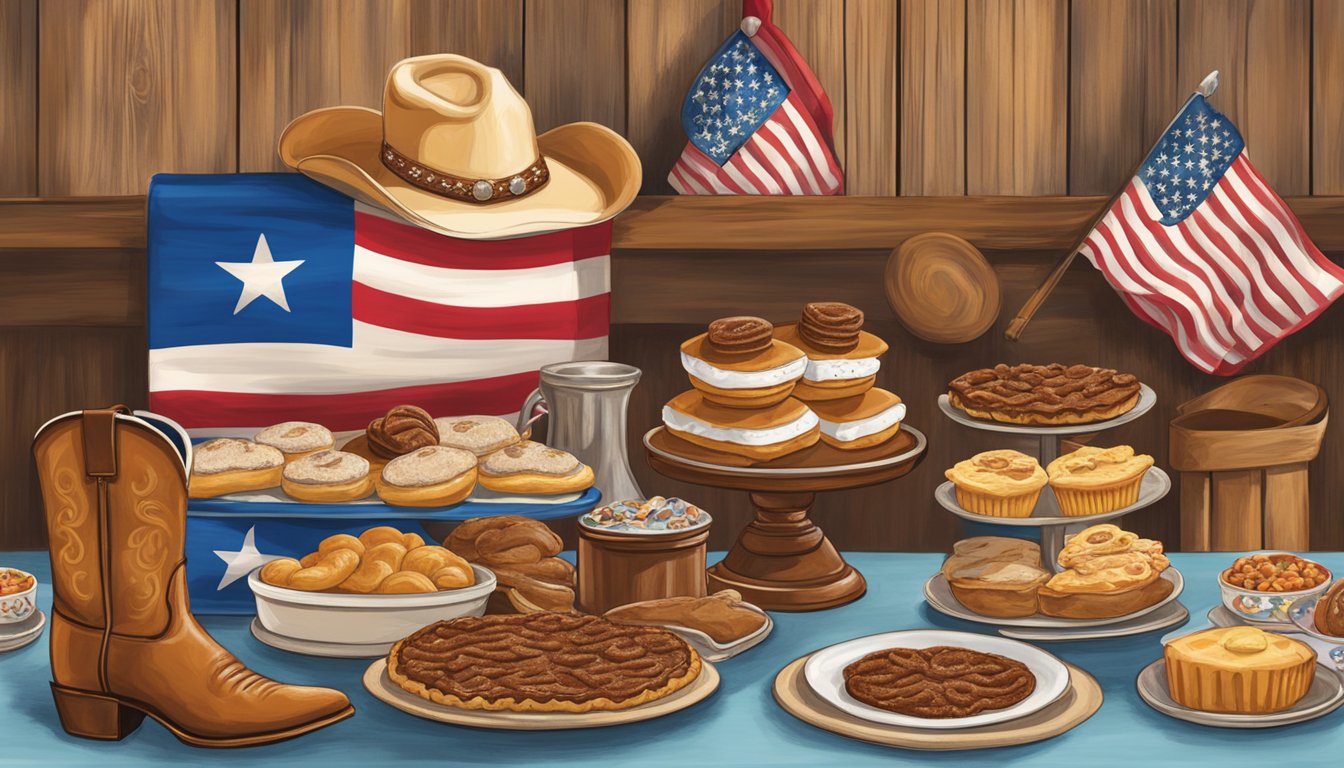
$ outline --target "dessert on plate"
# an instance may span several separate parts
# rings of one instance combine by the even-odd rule
[[[1334,637],[1344,637],[1344,580],[1332,585],[1318,600],[1314,614],[1314,624],[1317,630],[1322,634]]]
[[[803,375],[808,363],[804,353],[794,346],[772,339],[773,326],[761,317],[737,316],[714,320],[705,332],[681,344],[681,362],[694,388],[702,393],[706,400],[725,406],[745,408],[760,408],[772,406],[790,396],[795,384]]]
[[[1135,454],[1134,449],[1126,444],[1107,448],[1085,446],[1057,458],[1046,467],[1049,482],[1064,516],[1080,516],[1103,514],[1136,504],[1144,475],[1154,463],[1153,457],[1146,454]]]
[[[1090,527],[1071,537],[1059,555],[1059,562],[1066,569],[1052,576],[1038,591],[1039,613],[1060,618],[1087,619],[1118,617],[1152,606],[1168,597],[1174,589],[1174,583],[1160,576],[1170,564],[1159,542],[1140,538],[1113,525],[1103,524]]]
[[[477,457],[471,451],[435,445],[426,447],[393,459],[384,466],[374,483],[379,497],[388,504],[411,507],[434,507],[455,504],[467,498],[475,487],[477,479]]]
[[[1034,425],[1087,424],[1114,418],[1132,409],[1138,402],[1140,383],[1134,375],[1086,365],[1013,365],[999,364],[992,368],[977,369],[961,375],[949,382],[949,403],[973,417],[1007,423]]]
[[[281,485],[286,456],[279,449],[245,440],[219,437],[194,447],[189,484],[189,497],[194,498],[208,498],[227,494],[268,489]]]
[[[373,420],[366,430],[368,448],[376,457],[386,461],[422,448],[440,444],[440,438],[435,421],[426,411],[414,405],[401,405],[390,409],[386,415]]]
[[[950,646],[936,646],[922,649],[891,648],[869,654],[846,666],[843,671],[846,692],[860,702],[883,710],[924,718],[960,718],[1012,706],[1026,699],[1036,689],[1036,678],[1025,663],[999,655]]]
[[[440,417],[433,420],[439,436],[439,445],[470,451],[478,457],[482,457],[520,441],[520,436],[514,425],[507,420],[496,416],[462,416],[458,417]]]
[[[1047,483],[1047,474],[1035,458],[1014,450],[991,450],[960,462],[945,472],[946,478],[954,483],[957,503],[970,513],[996,517],[1030,517],[1040,496],[1041,490]]]
[[[379,526],[365,531],[357,537],[347,534],[339,534],[325,538],[316,551],[301,559],[277,558],[262,567],[259,576],[265,584],[304,591],[374,594],[426,593],[469,586],[475,583],[475,573],[463,558],[443,547],[425,544],[419,534],[402,532],[389,526]]]
[[[874,387],[855,397],[832,400],[814,401],[809,405],[819,420],[820,440],[834,447],[844,450],[854,450],[879,445],[897,434],[906,413],[906,407],[899,396],[885,390]]]
[[[584,712],[625,709],[666,697],[696,680],[703,666],[700,657],[686,641],[662,628],[615,623],[600,617],[541,612],[528,614],[461,618],[428,625],[395,644],[387,657],[388,677],[404,690],[439,704],[455,708],[531,712]]]
[[[1163,569],[1169,566],[1162,543],[1151,539],[1142,538],[1111,523],[1104,523],[1091,526],[1070,537],[1058,555],[1057,562],[1064,568],[1070,568],[1077,564],[1104,556],[1134,552],[1145,554]]]
[[[287,421],[261,430],[253,438],[256,443],[273,447],[283,452],[287,462],[320,451],[334,448],[334,438],[330,430],[319,424],[300,421]]]
[[[556,494],[583,491],[594,484],[594,471],[570,453],[529,440],[512,444],[481,459],[479,466],[479,484],[492,491],[537,494]]]
[[[733,590],[722,590],[711,595],[698,597],[680,596],[642,601],[612,608],[603,615],[607,618],[620,623],[644,625],[685,627],[703,632],[719,644],[728,644],[752,634],[766,625],[765,613],[744,603],[741,594]]]
[[[818,441],[820,433],[818,416],[800,401],[789,397],[771,407],[752,410],[728,407],[705,400],[700,390],[688,390],[665,404],[662,413],[663,422],[670,433],[684,440],[708,449],[742,456],[752,460],[764,462],[810,447]]]
[[[1167,643],[1164,652],[1169,693],[1178,704],[1198,711],[1243,714],[1268,714],[1290,708],[1305,696],[1314,680],[1317,655],[1311,647],[1295,639],[1247,626],[1208,629],[1182,636]]]
[[[850,305],[837,302],[813,302],[805,305],[799,323],[776,327],[774,337],[801,350],[806,354],[807,363],[802,378],[794,389],[793,396],[808,403],[859,396],[873,386],[880,366],[880,356],[888,350],[887,342],[863,330],[864,312]]]
[[[1051,576],[1043,567],[1039,545],[1023,539],[989,536],[980,536],[958,541],[951,555],[943,562],[942,571],[953,594],[961,604],[978,614],[996,617],[1020,617],[1034,615],[1038,610],[1038,590]]]

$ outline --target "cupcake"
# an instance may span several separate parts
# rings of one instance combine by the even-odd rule
[[[971,513],[996,517],[1030,517],[1047,481],[1047,474],[1034,457],[1012,450],[994,450],[975,455],[970,459],[960,462],[945,472],[945,476],[954,483],[958,505]]]
[[[819,418],[820,440],[841,450],[854,450],[879,445],[896,435],[906,414],[906,407],[898,396],[880,388],[873,388],[860,395],[849,398],[814,402],[810,406]]]
[[[334,448],[334,439],[332,433],[324,426],[314,423],[298,421],[290,421],[274,425],[262,430],[255,435],[254,440],[258,444],[271,446],[281,451],[287,462],[323,450]]]
[[[681,361],[693,387],[708,401],[724,406],[742,408],[767,408],[787,399],[807,367],[807,358],[799,348],[772,338],[773,325],[758,317],[738,316],[719,319],[710,324],[707,332],[688,340],[681,345]]]
[[[470,451],[442,446],[429,446],[391,460],[383,467],[375,485],[379,497],[387,504],[410,507],[438,507],[458,503],[469,496],[477,481],[477,456]]]
[[[1174,639],[1165,646],[1164,656],[1170,695],[1178,704],[1198,711],[1243,714],[1268,714],[1290,708],[1305,696],[1314,680],[1317,655],[1313,649],[1298,640],[1247,626],[1205,629]]]
[[[888,350],[887,343],[873,334],[863,331],[864,313],[851,305],[835,302],[813,302],[805,306],[799,323],[781,326],[775,329],[775,338],[798,348],[806,354],[807,363],[801,379],[795,387],[792,395],[806,402],[833,400],[861,395],[873,386],[880,366],[879,357]]]
[[[1130,446],[1122,445],[1106,449],[1086,446],[1071,453],[1060,456],[1050,463],[1046,469],[1049,483],[1057,498],[1062,514],[1069,516],[1081,516],[1103,514],[1136,504],[1143,475],[1154,463],[1153,457],[1145,454],[1136,455]]]
[[[373,481],[370,475],[370,463],[363,457],[343,451],[328,450],[309,455],[285,465],[281,486],[288,495],[298,500],[313,503],[337,503],[357,500],[369,496],[373,489]]]

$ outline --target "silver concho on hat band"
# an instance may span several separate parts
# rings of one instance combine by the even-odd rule
[[[520,173],[496,179],[469,179],[436,169],[405,156],[384,142],[380,156],[382,164],[404,181],[420,189],[433,194],[475,204],[485,204],[523,197],[543,188],[549,180],[549,170],[543,157],[539,155],[536,160]]]

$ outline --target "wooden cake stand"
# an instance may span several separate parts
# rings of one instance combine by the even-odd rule
[[[735,466],[729,463],[736,458],[702,450],[671,435],[660,425],[643,435],[649,464],[667,477],[712,487],[749,491],[756,518],[746,526],[725,558],[706,572],[709,592],[731,588],[741,593],[745,600],[768,610],[809,611],[833,608],[856,600],[866,592],[866,580],[842,556],[807,515],[817,492],[850,489],[882,483],[901,477],[915,467],[926,448],[924,434],[906,425],[884,445],[852,453],[821,445],[764,464]]]

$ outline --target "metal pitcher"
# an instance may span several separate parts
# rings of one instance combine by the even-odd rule
[[[540,368],[540,387],[528,396],[521,410],[518,424],[520,433],[541,416],[533,414],[540,406],[548,417],[548,445],[571,453],[594,470],[597,487],[607,500],[644,499],[629,467],[626,440],[628,403],[631,392],[641,378],[641,370],[629,365],[605,361],[576,361],[551,364]]]

